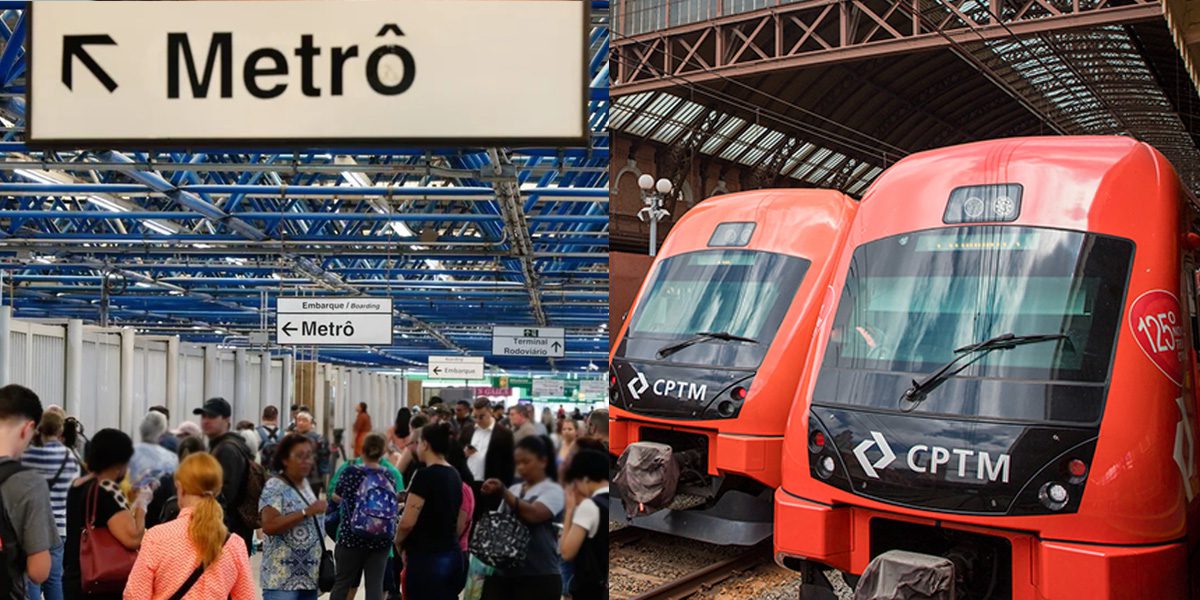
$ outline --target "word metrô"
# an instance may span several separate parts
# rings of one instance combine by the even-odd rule
[[[167,33],[167,98],[180,99],[183,88],[183,69],[187,71],[187,86],[193,98],[207,98],[216,78],[220,98],[233,98],[234,88],[233,34],[229,32],[212,33],[206,50],[194,52],[191,37],[186,33]],[[416,69],[413,55],[405,47],[395,44],[382,44],[365,56],[364,70],[367,83],[377,93],[384,95],[399,95],[408,90],[414,82]],[[263,99],[275,98],[286,92],[290,83],[267,78],[286,76],[291,72],[287,54],[278,49],[264,46],[249,53],[242,67],[242,85],[251,96]],[[315,44],[313,35],[305,33],[292,53],[299,58],[300,88],[303,96],[320,97],[323,92],[315,78],[315,62],[324,50]],[[343,95],[346,70],[352,60],[361,59],[359,45],[329,47],[330,65],[328,93],[331,97]],[[382,62],[389,56],[398,58],[402,65],[402,73],[397,82],[384,81],[384,75],[391,75],[392,68]],[[399,33],[399,27],[385,26],[379,36],[390,30]],[[196,60],[201,52],[204,56],[202,70]]]

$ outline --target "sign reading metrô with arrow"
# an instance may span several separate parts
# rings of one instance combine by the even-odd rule
[[[492,354],[500,356],[518,356],[560,358],[564,356],[565,348],[565,333],[563,328],[539,327],[504,327],[496,326],[493,331],[493,343]]]
[[[276,312],[276,342],[280,345],[352,346],[377,345],[387,346],[392,344],[393,321],[392,302],[390,298],[359,297],[292,297],[277,299]]]
[[[428,361],[428,378],[436,379],[480,380],[484,378],[484,363],[482,357],[462,356],[429,356]]]
[[[291,141],[329,146],[369,142],[396,145],[520,142],[551,145],[577,145],[587,140],[589,3],[578,0],[439,0],[315,2],[301,0],[160,2],[63,0],[30,3],[27,142],[44,147],[180,147],[285,143]],[[497,47],[512,56],[538,56],[541,73],[531,81],[523,62],[495,59]],[[503,96],[504,102],[477,102],[482,89]]]

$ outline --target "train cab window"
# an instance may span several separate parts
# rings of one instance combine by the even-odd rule
[[[673,362],[753,368],[761,362],[811,263],[806,259],[774,253],[744,250],[706,250],[678,255],[663,260],[653,274],[651,282],[633,314],[625,350],[625,357],[652,360],[666,359]],[[666,345],[691,338],[702,333],[721,333],[727,340],[715,337],[685,347],[667,357],[658,356],[658,351]]]
[[[920,410],[994,417],[1086,421],[1096,416],[1099,407],[1083,399],[1092,393],[1070,393],[1059,381],[1095,389],[1108,381],[1134,247],[1128,240],[1086,233],[1013,226],[966,226],[905,234],[868,243],[855,250],[819,378],[818,393],[833,402],[897,408],[897,398],[910,383],[956,357],[956,349],[1000,335],[1062,334],[1067,337],[981,354],[953,379],[930,394]]]

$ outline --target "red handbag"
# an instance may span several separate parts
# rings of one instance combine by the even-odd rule
[[[107,527],[94,528],[94,523],[101,484],[97,479],[86,500],[85,519],[85,527],[81,533],[80,544],[80,562],[83,591],[88,594],[101,593],[109,594],[123,592],[137,556],[137,551],[127,549],[112,533]]]

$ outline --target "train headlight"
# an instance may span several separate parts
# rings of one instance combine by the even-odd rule
[[[1011,222],[1016,220],[1020,213],[1023,188],[1020,184],[996,184],[958,187],[951,191],[943,217],[943,222],[947,224],[989,222]]]
[[[818,459],[817,466],[817,474],[823,479],[827,479],[832,476],[835,468],[835,462],[832,456],[827,455],[823,455]]]
[[[1047,508],[1054,511],[1061,510],[1068,503],[1070,498],[1068,490],[1063,484],[1056,482],[1048,482],[1040,488],[1038,495],[1040,501]]]

